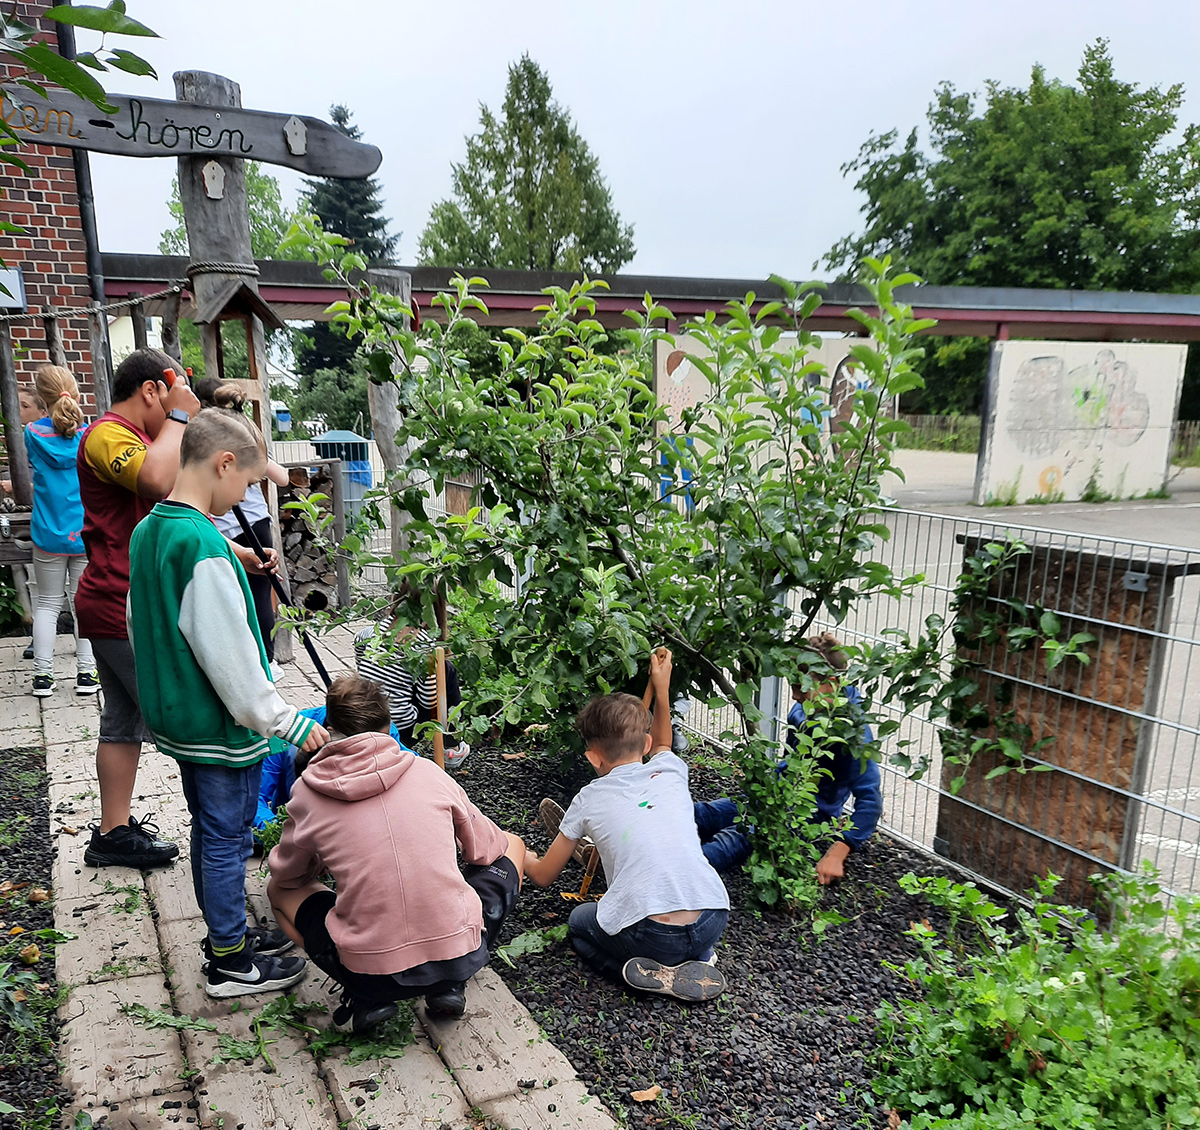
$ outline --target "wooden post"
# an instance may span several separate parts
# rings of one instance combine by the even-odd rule
[[[439,768],[445,769],[444,732],[448,714],[446,682],[446,660],[445,647],[434,648],[433,661],[436,689],[436,719],[438,726],[433,738],[434,759]]]
[[[57,315],[53,313],[42,314],[42,319],[48,351],[52,364],[62,368],[68,368],[66,356]]]
[[[349,563],[341,552],[341,547],[346,535],[346,521],[344,475],[342,460],[333,460],[330,465],[331,473],[331,504],[333,512],[333,524],[334,538],[337,546],[334,559],[339,602],[342,608],[348,608],[350,603]]]
[[[107,329],[107,317],[102,307],[94,301],[88,308],[89,341],[92,360],[94,393],[97,409],[97,416],[104,414],[111,406],[111,392],[112,374]]]
[[[3,413],[5,440],[12,486],[12,496],[19,507],[32,507],[32,480],[24,442],[20,411],[18,379],[12,351],[12,341],[9,323],[0,321],[0,409]]]
[[[178,325],[181,300],[180,292],[175,292],[166,298],[162,322],[161,337],[163,350],[177,362],[182,364],[182,356]]]
[[[130,305],[129,311],[133,329],[135,349],[148,349],[148,331],[146,314],[142,300],[139,298]]]
[[[379,385],[368,382],[368,400],[374,438],[388,476],[396,476],[405,454],[396,443],[395,437],[401,423],[398,405],[399,388],[397,384]],[[407,305],[411,305],[411,274],[396,270],[374,270],[367,273],[369,281],[379,289],[396,295]],[[407,540],[404,535],[406,515],[393,504],[390,508],[391,530],[391,549],[393,558],[399,560],[407,549]],[[393,495],[400,494],[407,484],[392,479],[390,490]]]

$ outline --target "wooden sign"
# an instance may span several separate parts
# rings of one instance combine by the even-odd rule
[[[48,90],[46,99],[17,86],[0,89],[3,120],[25,142],[40,145],[61,146],[132,157],[222,156],[253,160],[292,168],[311,176],[357,179],[373,175],[383,159],[379,148],[352,140],[328,123],[315,118],[220,106],[109,94],[107,99],[119,108],[117,115],[106,116],[90,103],[64,90]]]

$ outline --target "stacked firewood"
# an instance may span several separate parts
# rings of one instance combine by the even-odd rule
[[[337,580],[334,563],[309,526],[303,513],[285,508],[285,503],[315,495],[325,495],[325,499],[318,504],[324,514],[330,511],[333,486],[329,468],[325,465],[312,468],[290,468],[289,473],[289,486],[279,490],[280,520],[284,556],[291,581],[293,604],[316,612],[338,606]],[[326,537],[332,533],[332,526],[326,528]]]

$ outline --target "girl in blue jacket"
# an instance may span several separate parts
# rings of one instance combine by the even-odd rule
[[[35,375],[35,392],[47,415],[27,425],[24,435],[26,449],[33,472],[33,509],[31,523],[33,566],[38,588],[34,619],[34,697],[48,697],[54,693],[54,649],[58,616],[66,596],[73,602],[75,589],[87,563],[81,532],[84,518],[76,467],[83,418],[77,383],[70,372],[58,366],[42,365]],[[79,637],[76,619],[77,695],[95,695],[100,689],[90,642]]]

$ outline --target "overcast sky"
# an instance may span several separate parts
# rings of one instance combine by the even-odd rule
[[[772,272],[804,278],[835,239],[858,228],[861,200],[838,171],[871,132],[920,124],[937,82],[947,79],[963,90],[980,90],[986,79],[1024,85],[1035,62],[1061,79],[1074,80],[1085,44],[1101,36],[1110,40],[1119,78],[1142,85],[1185,83],[1184,123],[1200,119],[1200,5],[1194,0],[1006,0],[1001,4],[864,0],[841,4],[747,0],[611,0],[591,5],[467,0],[438,4],[369,0],[337,4],[322,0],[129,0],[129,11],[163,36],[133,45],[157,67],[159,81],[109,75],[109,90],[174,98],[172,73],[183,68],[216,71],[241,83],[245,107],[326,117],[331,102],[344,102],[385,158],[378,175],[402,262],[411,263],[431,205],[451,191],[451,162],[464,156],[464,136],[478,129],[480,102],[499,109],[509,64],[526,51],[548,72],[555,92],[596,154],[620,214],[635,226],[636,257],[626,270],[650,274],[762,279]],[[100,238],[105,251],[156,252],[176,161],[92,155]],[[301,178],[279,169],[286,201],[293,202]]]

